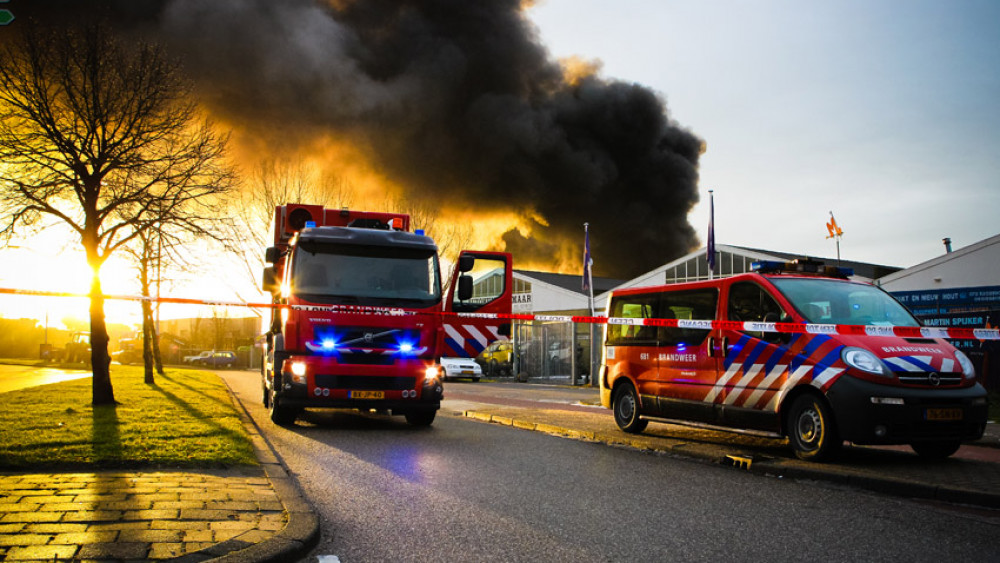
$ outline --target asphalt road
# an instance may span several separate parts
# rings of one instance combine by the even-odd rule
[[[91,372],[87,370],[72,370],[52,368],[41,368],[33,366],[24,366],[0,364],[0,393],[41,385],[82,378],[91,376]]]
[[[809,482],[772,478],[686,460],[471,421],[451,415],[462,406],[447,402],[431,429],[412,429],[399,417],[364,416],[345,411],[310,413],[292,429],[273,426],[261,405],[258,375],[248,372],[221,372],[278,452],[322,518],[322,540],[312,556],[336,555],[342,563],[377,561],[688,561],[700,560],[823,561],[893,560],[922,561],[961,560],[1000,561],[1000,514],[915,502]],[[472,391],[450,382],[447,388],[467,403]]]

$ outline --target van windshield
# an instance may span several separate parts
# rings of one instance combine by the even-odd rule
[[[438,260],[434,249],[415,249],[380,246],[362,246],[305,242],[297,247],[293,258],[292,289],[295,294],[314,302],[394,306],[428,306],[439,302],[441,295]]]
[[[912,316],[906,308],[884,291],[874,286],[854,282],[824,279],[794,278],[784,278],[768,277],[769,281],[773,283],[809,323],[820,324],[874,325],[893,326],[919,326],[919,322]]]

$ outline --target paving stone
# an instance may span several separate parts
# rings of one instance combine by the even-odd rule
[[[73,558],[79,547],[75,545],[34,545],[36,546],[16,547],[11,548],[5,555],[3,560],[8,561],[29,560],[67,560]]]
[[[174,509],[170,510],[129,510],[124,513],[124,520],[157,520],[176,519],[181,511]]]
[[[40,523],[38,524],[29,524],[25,525],[25,530],[34,533],[40,533],[54,534],[82,532],[88,530],[88,524],[84,523]],[[2,528],[0,528],[0,533],[2,533]]]
[[[44,545],[49,542],[50,536],[46,534],[37,534],[19,533],[21,534],[6,535],[0,535],[0,545],[13,546]]]
[[[189,547],[183,543],[155,543],[151,545],[148,557],[151,559],[165,559],[177,557],[189,552]]]
[[[5,523],[22,522],[26,523],[31,522],[57,522],[61,520],[64,514],[60,512],[12,512],[4,515],[0,519],[0,523]]]
[[[151,543],[156,542],[163,543],[180,542],[183,536],[183,531],[177,530],[149,529],[147,530],[124,530],[120,532],[117,541],[124,542],[144,542]]]
[[[81,559],[145,559],[149,551],[149,544],[145,543],[131,543],[118,542],[114,543],[95,543],[82,546],[76,556]]]
[[[108,530],[110,531],[102,531],[80,532],[58,534],[51,538],[50,544],[72,544],[83,545],[93,543],[109,543],[114,542],[118,539],[119,531]]]

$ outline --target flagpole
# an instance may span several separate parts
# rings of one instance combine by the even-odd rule
[[[591,316],[595,316],[596,312],[595,311],[594,296],[592,278],[592,258],[590,257],[589,244],[589,223],[584,222],[586,246],[585,259],[589,261],[589,263],[585,264],[585,274],[588,278],[585,282],[589,291],[589,307]]]
[[[588,291],[589,305],[589,309],[591,317],[596,316],[592,278],[593,280],[592,269],[593,262],[590,251],[589,236],[589,222],[584,222],[585,234],[585,238],[583,283]],[[597,355],[597,332],[595,323],[589,323],[590,350],[589,357],[589,377],[591,386],[596,386],[598,383],[596,375]],[[575,381],[575,374],[571,376]]]
[[[710,197],[710,215],[708,235],[706,254],[706,258],[709,271],[709,278],[710,280],[714,279],[715,259],[714,215],[714,190],[710,189],[708,190]]]

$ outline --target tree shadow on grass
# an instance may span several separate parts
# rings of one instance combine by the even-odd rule
[[[123,449],[121,440],[120,423],[117,411],[117,405],[94,405],[92,423],[92,443],[94,462],[99,465],[119,462],[123,456]]]

